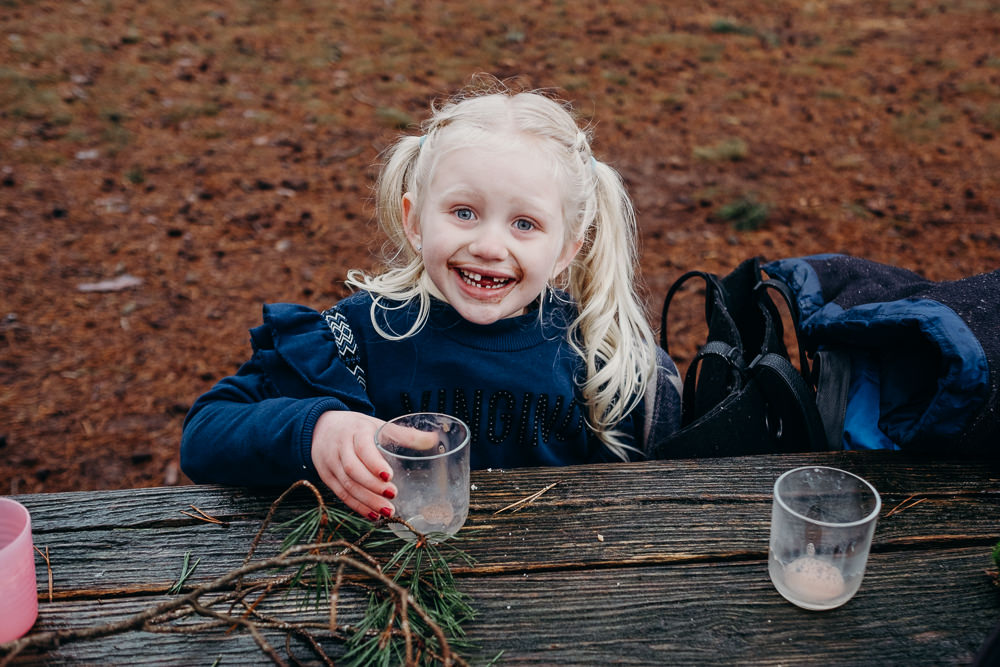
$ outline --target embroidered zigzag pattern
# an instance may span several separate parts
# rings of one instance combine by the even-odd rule
[[[364,370],[361,366],[361,360],[358,351],[358,346],[349,323],[344,315],[337,307],[333,307],[323,313],[324,319],[333,334],[338,350],[339,356],[347,368],[354,376],[362,388],[366,388],[366,379]]]

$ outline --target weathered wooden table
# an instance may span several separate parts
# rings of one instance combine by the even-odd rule
[[[1000,618],[1000,590],[992,582],[990,550],[1000,537],[1000,466],[994,462],[929,461],[894,454],[830,453],[473,472],[472,508],[461,547],[476,559],[475,565],[456,569],[460,588],[471,594],[478,617],[466,626],[477,650],[466,658],[481,665],[501,653],[498,664],[683,664],[702,663],[845,664],[951,664],[972,662]],[[283,489],[254,490],[208,486],[29,495],[17,498],[31,510],[36,545],[50,554],[53,600],[49,601],[46,563],[37,558],[40,612],[32,634],[123,619],[166,599],[187,552],[202,561],[188,583],[207,581],[239,565],[271,503]],[[856,598],[829,612],[808,612],[786,603],[769,582],[766,562],[772,484],[781,471],[803,464],[835,465],[865,477],[881,491],[883,506],[864,582]],[[21,653],[13,664],[121,663],[240,664],[269,663],[247,632],[188,634],[133,632],[71,643],[40,653]],[[519,511],[495,512],[555,482],[555,486]],[[182,514],[193,506],[226,522],[225,526],[203,522]],[[308,494],[299,495],[300,509],[310,506]]]

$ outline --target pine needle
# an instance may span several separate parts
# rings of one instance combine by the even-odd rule
[[[187,580],[195,570],[200,562],[200,558],[195,561],[193,565],[189,565],[190,561],[191,552],[190,550],[185,553],[181,573],[178,579],[168,591],[168,594],[175,594],[180,593],[184,585]]]

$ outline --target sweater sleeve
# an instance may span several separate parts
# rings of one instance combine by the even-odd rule
[[[239,485],[287,485],[302,478],[317,479],[311,456],[311,444],[314,427],[321,414],[329,410],[351,410],[370,414],[374,411],[355,370],[345,365],[333,333],[322,315],[305,307],[282,304],[264,307],[264,325],[251,330],[253,357],[232,376],[225,378],[196,400],[185,420],[181,445],[181,464],[185,474],[197,483],[221,483]]]

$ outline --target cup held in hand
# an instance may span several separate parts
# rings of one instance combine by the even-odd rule
[[[459,419],[441,413],[416,413],[395,418],[385,423],[376,433],[376,444],[393,471],[392,481],[398,489],[394,502],[397,516],[433,541],[440,541],[455,534],[464,523],[468,514],[470,485],[469,452],[470,433],[468,427]],[[390,523],[390,528],[403,539],[417,539],[413,533],[400,524]]]

